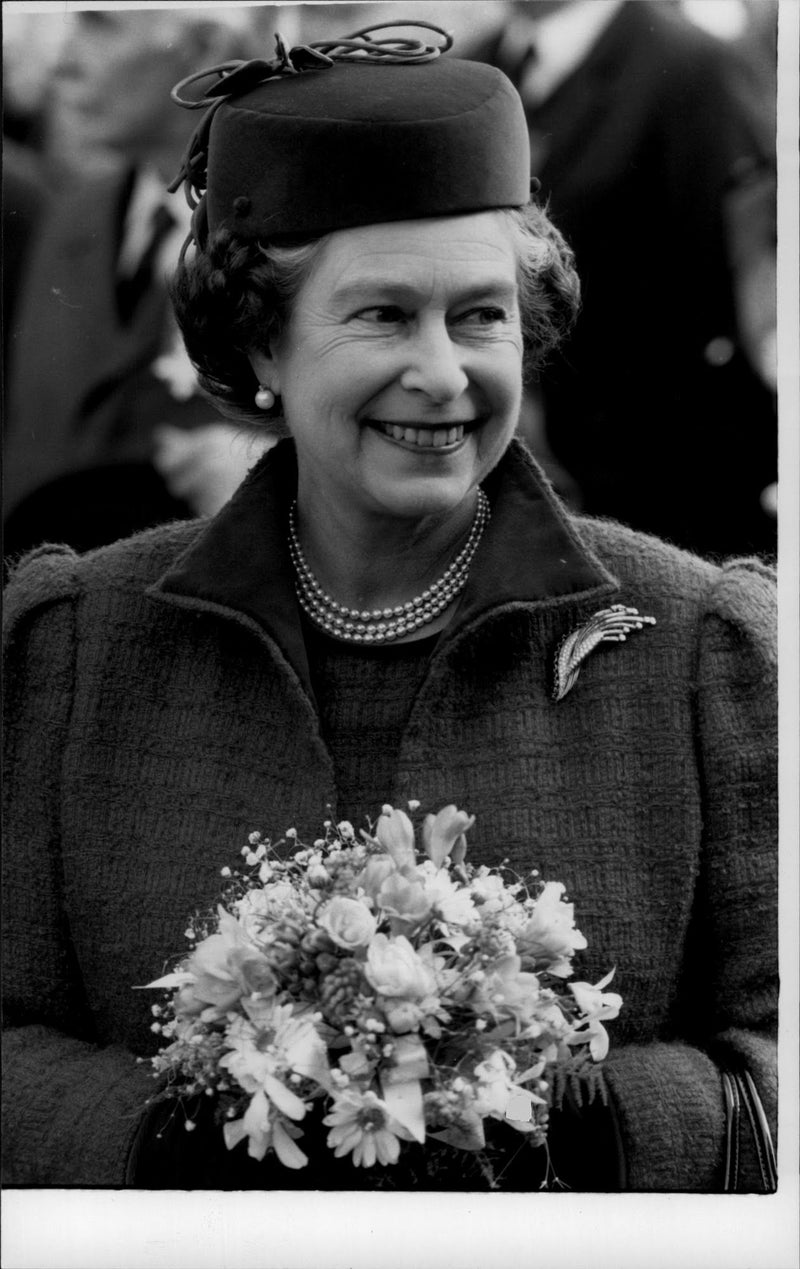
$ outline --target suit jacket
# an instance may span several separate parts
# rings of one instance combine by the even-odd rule
[[[579,481],[587,513],[608,515],[696,550],[719,553],[775,550],[775,526],[760,508],[759,494],[777,473],[775,402],[745,358],[738,329],[724,203],[730,189],[749,181],[771,183],[775,154],[766,132],[769,108],[754,110],[746,77],[730,49],[658,3],[628,0],[614,16],[584,60],[542,103],[527,109],[534,171],[542,181],[541,198],[573,247],[583,290],[583,309],[572,337],[542,377],[549,443],[558,458]],[[467,54],[497,64],[514,78],[516,68],[503,60],[500,33]],[[770,249],[775,228],[767,211],[765,248]]]
[[[169,306],[164,281],[156,277],[128,324],[121,321],[116,302],[116,262],[132,175],[123,173],[91,180],[54,199],[32,252],[14,320],[13,349],[8,370],[8,401],[5,444],[5,515],[12,513],[25,498],[62,477],[115,465],[149,462],[153,426],[161,421],[187,426],[207,422],[213,410],[197,395],[186,401],[177,400],[149,368],[163,347]]]
[[[453,801],[478,816],[469,841],[469,860],[565,882],[589,946],[576,975],[594,983],[613,966],[625,1007],[613,1025],[606,1071],[633,1190],[713,1190],[721,1186],[725,1119],[718,1061],[745,1060],[772,1115],[775,1107],[776,869],[774,579],[756,560],[718,567],[613,524],[566,518],[524,451],[514,445],[485,485],[494,509],[455,617],[438,642],[406,722],[387,801],[419,799],[425,812]],[[296,479],[290,443],[273,449],[211,523],[168,526],[79,558],[64,547],[43,548],[23,562],[6,598],[7,682],[3,920],[7,1035],[5,1059],[7,1183],[122,1185],[151,1081],[133,1057],[154,1051],[150,996],[132,987],[151,981],[184,948],[187,915],[216,903],[222,866],[234,864],[254,828],[277,840],[290,825],[311,842],[338,801],[333,760],[321,730],[289,564],[285,522]],[[553,658],[564,636],[610,602],[632,604],[659,624],[592,653],[565,698],[552,700]],[[331,1163],[325,1185],[348,1189],[347,1174]]]
[[[15,305],[28,251],[38,222],[47,204],[48,195],[38,155],[34,150],[5,137],[3,143],[2,215],[2,290],[3,346],[6,367],[13,347],[12,333]]]

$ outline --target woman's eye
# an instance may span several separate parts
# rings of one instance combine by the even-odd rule
[[[497,306],[484,306],[467,311],[455,319],[462,324],[488,327],[498,324],[505,323],[508,319],[508,314],[505,309]]]
[[[380,325],[388,325],[400,323],[405,320],[405,315],[402,309],[395,305],[377,305],[359,311],[357,317],[361,320]]]

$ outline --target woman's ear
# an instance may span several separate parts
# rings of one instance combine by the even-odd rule
[[[275,359],[269,351],[253,350],[248,353],[248,359],[260,385],[269,388],[277,398],[281,394],[279,372]]]

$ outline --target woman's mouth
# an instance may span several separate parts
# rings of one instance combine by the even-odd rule
[[[463,439],[466,431],[477,424],[478,420],[469,421],[439,426],[430,425],[422,426],[415,426],[408,424],[371,420],[370,425],[392,440],[421,449],[442,449],[459,444]]]

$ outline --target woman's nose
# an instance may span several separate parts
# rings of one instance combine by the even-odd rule
[[[415,333],[408,351],[408,363],[400,378],[401,386],[408,391],[423,393],[438,404],[457,399],[468,388],[469,378],[463,366],[463,351],[452,339],[446,324],[423,324]]]

